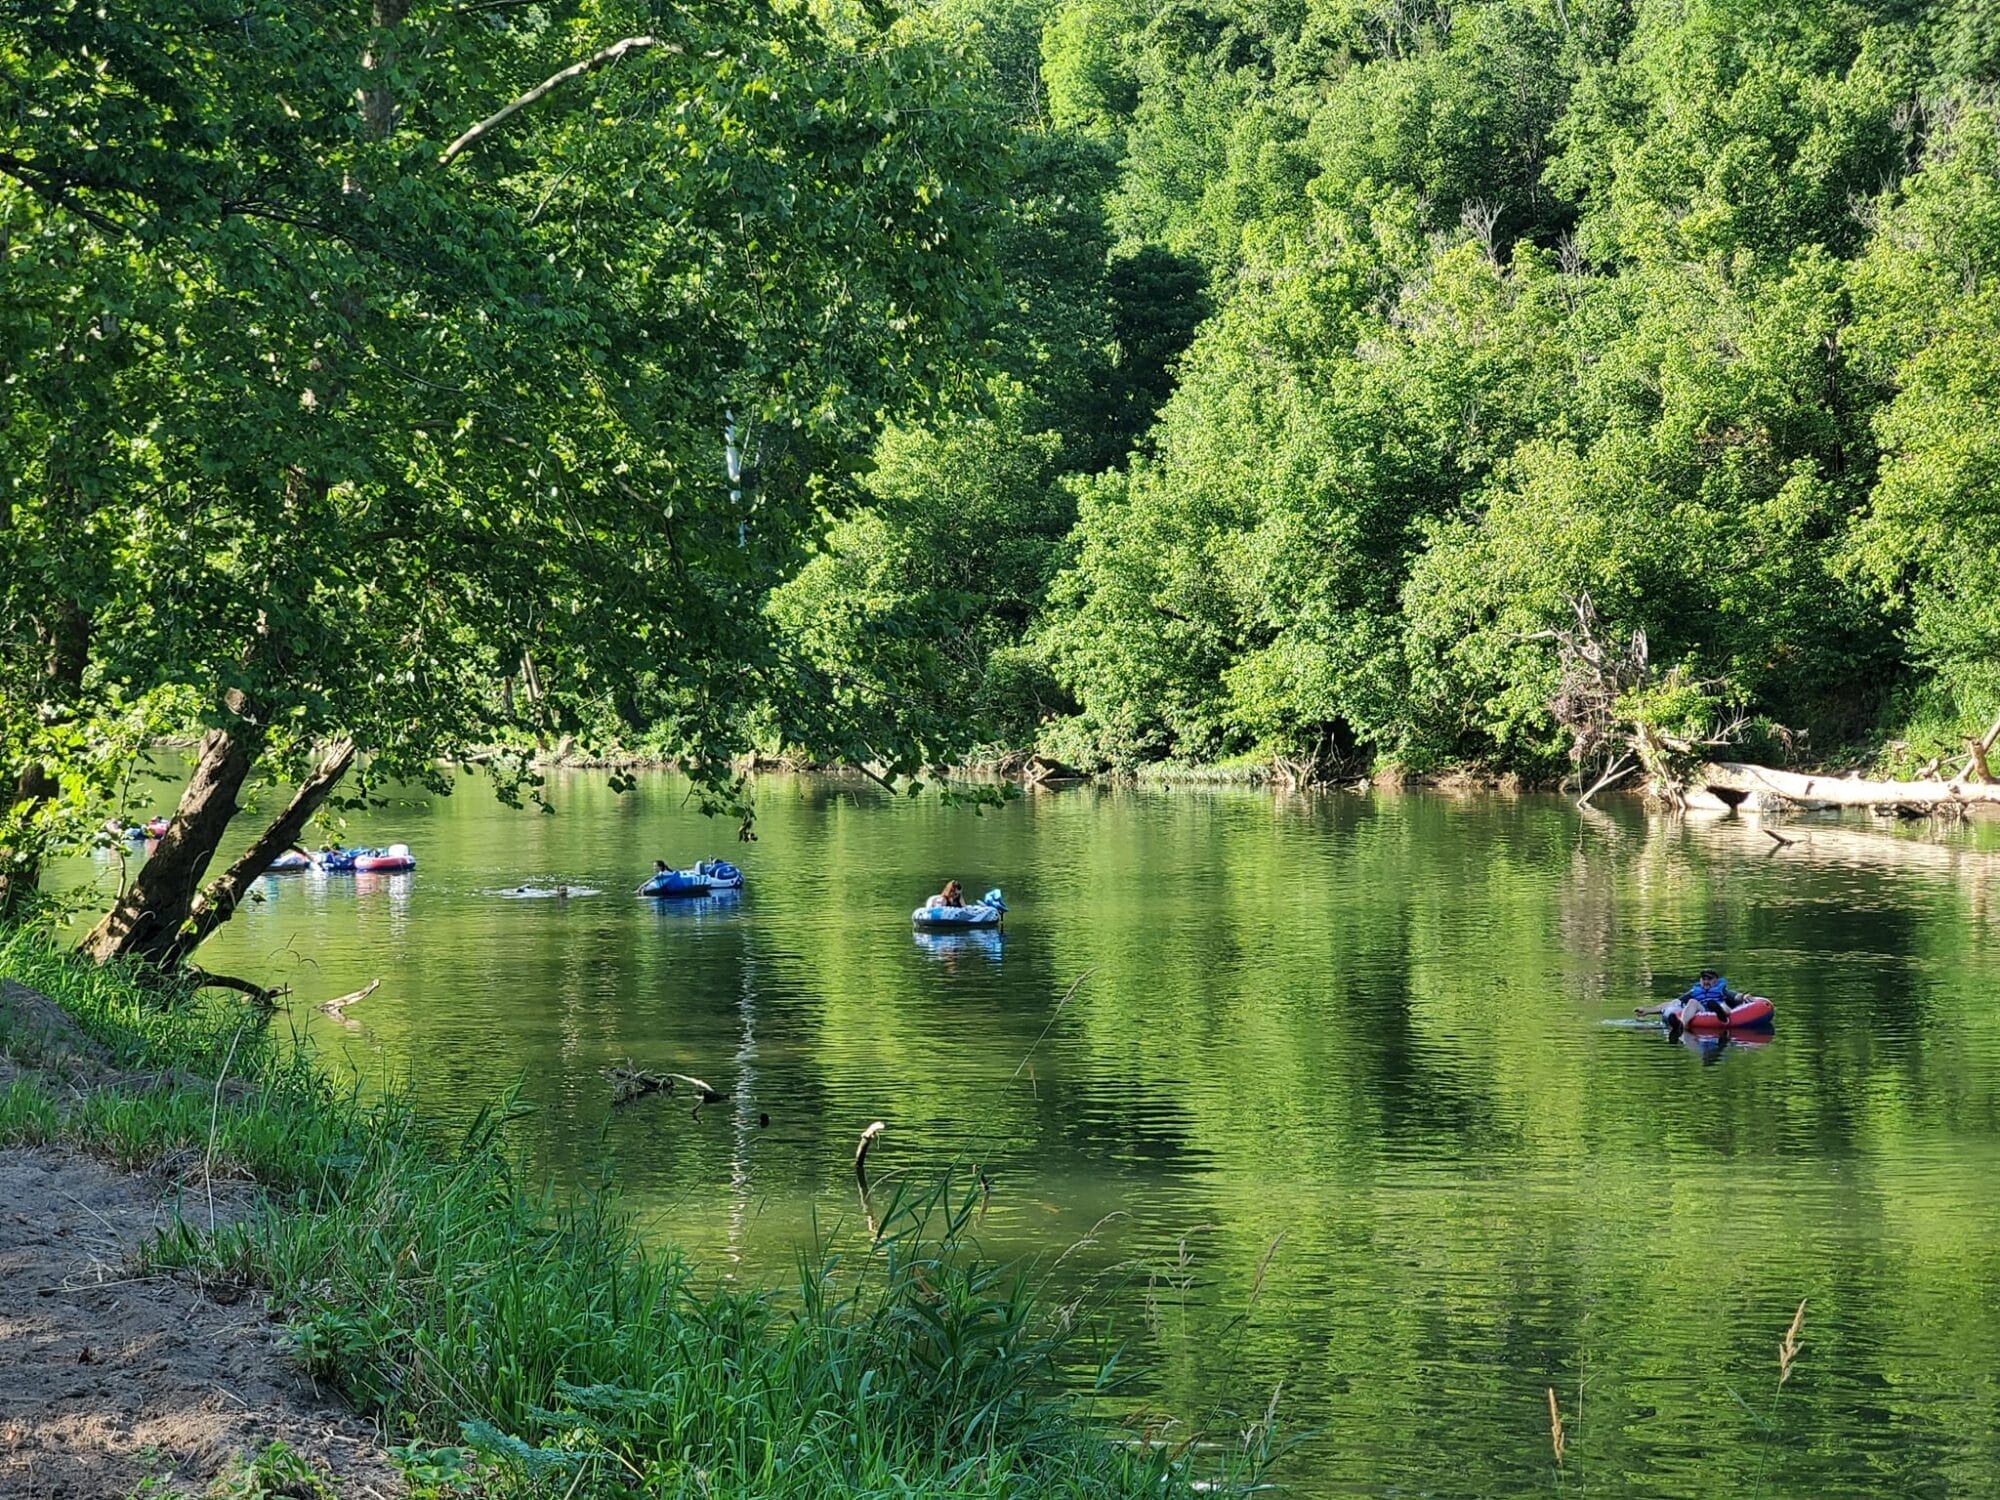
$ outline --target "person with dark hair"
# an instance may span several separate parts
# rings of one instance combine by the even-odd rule
[[[1677,1031],[1699,1010],[1707,1010],[1727,1020],[1731,1006],[1743,998],[1728,987],[1726,980],[1712,967],[1700,970],[1696,984],[1684,993],[1654,1006],[1635,1008],[1635,1015],[1657,1014],[1666,1020],[1671,1030]]]
[[[1713,968],[1704,968],[1699,974],[1697,983],[1680,998],[1682,1002],[1691,1002],[1718,1015],[1726,1016],[1730,1008],[1740,997],[1728,987],[1727,982]]]

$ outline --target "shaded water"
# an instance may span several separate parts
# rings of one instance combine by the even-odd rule
[[[320,1043],[365,1075],[413,1079],[430,1108],[467,1112],[521,1079],[526,1147],[563,1182],[611,1180],[707,1273],[781,1282],[814,1229],[856,1214],[849,1160],[863,1125],[886,1121],[876,1162],[901,1173],[977,1161],[996,1181],[981,1237],[996,1254],[1037,1256],[1064,1289],[1116,1275],[1112,1325],[1139,1376],[1128,1404],[1175,1418],[1261,1417],[1275,1389],[1280,1428],[1312,1435],[1277,1476],[1293,1494],[1935,1495],[1989,1493],[2000,1470],[2000,965],[1994,947],[2000,829],[1977,827],[1937,839],[1827,822],[1782,852],[1745,822],[1651,819],[1632,806],[1582,817],[1561,800],[1071,789],[979,815],[840,782],[769,777],[757,785],[760,843],[738,847],[661,776],[621,799],[583,772],[557,782],[558,818],[502,809],[478,792],[355,818],[350,840],[411,842],[421,862],[413,877],[283,877],[203,952],[214,969],[290,979],[305,1005],[383,977],[349,1029],[315,1016]],[[1769,1043],[1698,1049],[1616,1021],[1681,986],[1708,959],[1780,1006]],[[976,891],[998,883],[1013,907],[1002,939],[916,937],[907,912],[951,875]],[[658,854],[680,865],[710,852],[738,860],[750,884],[733,904],[656,905],[627,896]],[[699,1075],[733,1097],[699,1114],[657,1099],[613,1109],[601,1067],[622,1060]],[[1808,1299],[1802,1360],[1780,1396],[1776,1345],[1800,1298]],[[1569,1431],[1564,1471],[1551,1464],[1546,1389],[1555,1387]],[[502,894],[566,881],[604,894],[565,901]]]

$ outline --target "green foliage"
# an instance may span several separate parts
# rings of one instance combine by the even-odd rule
[[[1903,145],[1894,121],[1898,81],[1883,54],[1894,44],[1886,24],[1906,7],[1888,4],[1698,0],[1692,4],[1641,4],[1633,38],[1617,60],[1584,76],[1560,128],[1565,148],[1554,178],[1583,205],[1583,242],[1587,253],[1604,262],[1748,255],[1779,264],[1797,248],[1814,244],[1840,253],[1856,248],[1862,231],[1849,210],[1853,198],[1877,192],[1896,169]]]
[[[1079,522],[1033,638],[1078,711],[1043,731],[1043,747],[1084,764],[1123,766],[1253,755],[1326,763],[1378,757],[1419,769],[1475,761],[1550,776],[1567,760],[1549,705],[1557,671],[1549,636],[1587,594],[1614,635],[1645,632],[1659,661],[1773,728],[1772,753],[1825,754],[1883,735],[1902,705],[1945,703],[1958,735],[2000,704],[1989,607],[2000,573],[1987,522],[1995,339],[1992,111],[1977,92],[1994,73],[1977,7],[1702,3],[1544,4],[1499,0],[1455,6],[1176,6],[1133,17],[1099,4],[1065,7],[1043,35],[1056,121],[1122,138],[1127,160],[1104,211],[1125,240],[1198,258],[1214,303],[1129,471],[1076,478]]]
[[[1068,0],[1046,22],[1042,38],[1043,74],[1051,120],[1058,128],[1101,133],[1118,132],[1138,103],[1139,85],[1127,43],[1144,23],[1143,8],[1126,0]]]
[[[1856,338],[1864,368],[1890,390],[1874,419],[1884,463],[1867,520],[1855,537],[1855,559],[1887,596],[1909,610],[1912,652],[1968,721],[1989,716],[2000,699],[2000,436],[1995,426],[2000,389],[2000,121],[1990,105],[1944,113],[1924,165],[1882,214],[1873,243],[1856,270],[1856,295],[1862,312]]]
[[[330,1481],[316,1471],[306,1459],[281,1440],[274,1440],[254,1455],[244,1458],[222,1475],[204,1492],[213,1500],[338,1500],[338,1493]]]
[[[1,770],[11,775],[3,845],[16,865],[75,833],[60,817],[101,797],[119,714],[175,692],[194,723],[238,735],[261,774],[296,778],[319,744],[353,739],[362,789],[394,777],[447,789],[439,755],[645,724],[704,769],[745,744],[745,712],[792,691],[756,603],[844,494],[855,441],[939,394],[973,334],[987,289],[982,234],[1001,170],[994,117],[953,44],[927,37],[837,36],[801,7],[654,7],[606,0],[470,11],[435,0],[219,12],[206,0],[178,0],[140,12],[34,7],[0,16],[0,42],[17,103],[0,129],[0,346],[7,351],[9,419],[0,429]],[[533,85],[619,39],[638,39],[619,61],[560,86],[460,149],[447,143]],[[18,773],[38,767],[63,787],[57,798],[26,790]],[[530,781],[518,760],[500,759],[509,794]],[[743,461],[725,473],[726,427]]]
[[[986,412],[948,418],[927,428],[895,429],[885,436],[867,482],[876,504],[833,529],[823,551],[770,599],[773,617],[826,687],[821,710],[866,719],[869,703],[894,701],[907,722],[936,722],[940,740],[969,727],[980,740],[1019,742],[1034,733],[1053,691],[1012,646],[1035,613],[1052,558],[1072,520],[1068,497],[1054,481],[1062,440],[1056,433],[1024,431],[1029,405],[1023,388],[1002,381],[993,387]]]
[[[162,716],[255,727],[260,775],[296,776],[313,744],[354,735],[369,783],[436,775],[436,755],[496,743],[503,793],[533,792],[527,742],[631,735],[692,764],[714,806],[732,798],[725,757],[754,741],[915,773],[996,743],[1105,767],[1266,756],[1312,766],[1481,762],[1543,775],[1561,764],[1547,635],[1579,596],[1809,755],[1882,740],[1911,712],[1949,738],[1997,706],[1994,507],[1996,29],[1978,4],[1718,0],[1302,0],[931,0],[896,18],[880,7],[650,9],[608,0],[463,13],[430,0],[363,15],[260,12],[233,30],[189,0],[133,18],[21,14],[0,33],[30,96],[0,145],[0,347],[14,373],[0,569],[0,770],[18,789],[0,821],[16,905],[43,850],[82,838],[144,732]],[[517,113],[440,167],[465,125],[613,38],[656,38]]]

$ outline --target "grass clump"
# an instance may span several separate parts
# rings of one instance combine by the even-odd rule
[[[127,1164],[168,1157],[254,1179],[265,1190],[251,1210],[212,1228],[180,1220],[151,1250],[156,1264],[268,1289],[314,1376],[337,1386],[396,1433],[415,1494],[442,1496],[959,1497],[1192,1497],[1199,1483],[1181,1450],[1111,1439],[1089,1393],[1062,1390],[1076,1319],[1043,1309],[1020,1276],[981,1259],[970,1237],[980,1193],[947,1181],[877,1200],[868,1232],[824,1245],[786,1288],[748,1292],[700,1285],[684,1260],[645,1242],[611,1195],[566,1197],[525,1185],[505,1141],[517,1104],[502,1100],[457,1139],[443,1139],[400,1099],[369,1104],[329,1087],[294,1051],[246,1034],[240,1009],[181,994],[162,999],[19,938],[0,941],[0,971],[50,993],[127,1066],[169,1069],[230,1060],[248,1082],[234,1091],[183,1078],[142,1090],[96,1090],[64,1100],[29,1078],[0,1094],[0,1139],[71,1139]],[[1263,1435],[1208,1464],[1207,1485],[1248,1483],[1267,1457]]]

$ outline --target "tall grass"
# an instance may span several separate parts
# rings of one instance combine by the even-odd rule
[[[786,1288],[750,1292],[704,1287],[683,1259],[643,1242],[613,1196],[564,1197],[525,1185],[505,1138],[517,1104],[503,1099],[457,1140],[443,1142],[400,1100],[363,1105],[260,1036],[245,1047],[240,1010],[180,994],[161,1001],[134,990],[129,976],[87,970],[13,938],[0,944],[0,970],[54,994],[126,1065],[159,1068],[234,1055],[255,1081],[243,1098],[192,1085],[91,1093],[70,1105],[25,1080],[0,1096],[0,1139],[35,1140],[62,1134],[126,1162],[179,1154],[257,1180],[267,1191],[250,1214],[214,1227],[181,1221],[151,1251],[156,1264],[269,1288],[314,1376],[338,1386],[409,1442],[413,1471],[429,1492],[565,1496],[842,1497],[1173,1497],[1250,1482],[1267,1458],[1269,1423],[1195,1475],[1180,1449],[1110,1441],[1090,1393],[1060,1388],[1076,1320],[1047,1313],[1020,1275],[981,1259],[969,1235],[980,1191],[948,1180],[875,1202],[875,1231],[822,1244]]]
[[[156,979],[140,969],[122,964],[93,965],[56,946],[37,930],[0,928],[0,975],[54,997],[87,1035],[106,1050],[114,1062],[131,1067],[177,1067],[210,1077],[219,1073],[235,1042],[234,1072],[240,1077],[282,1060],[288,1050],[275,1046],[267,1034],[268,1016],[253,1016],[247,1026],[245,1008],[211,991],[197,991],[182,982]]]

